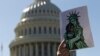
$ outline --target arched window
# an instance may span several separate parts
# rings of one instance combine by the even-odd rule
[[[57,32],[56,27],[54,27],[54,34],[58,33]]]
[[[29,28],[29,34],[33,33],[32,32],[31,28]]]
[[[52,32],[52,28],[50,26],[49,28],[49,34],[53,33]]]
[[[48,33],[47,32],[47,28],[45,26],[44,28],[44,34]]]
[[[33,33],[36,34],[36,27],[33,28]]]
[[[41,27],[39,27],[39,34],[41,34],[42,30],[41,32]]]

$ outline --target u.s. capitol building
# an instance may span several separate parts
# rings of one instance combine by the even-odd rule
[[[23,10],[21,19],[17,26],[16,25],[15,31],[16,37],[10,44],[10,52],[11,56],[57,56],[56,53],[58,46],[60,42],[60,26],[59,21],[60,15],[59,17],[60,12],[61,12],[59,8],[50,2],[50,0],[36,0],[26,8]]]

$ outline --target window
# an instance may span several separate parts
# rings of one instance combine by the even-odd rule
[[[51,9],[51,15],[53,15],[53,11]]]
[[[53,12],[51,9],[51,14]]]
[[[28,17],[30,17],[32,15],[30,10],[28,13]]]
[[[54,29],[54,34],[58,33],[57,32],[55,26]]]
[[[56,14],[56,11],[53,12]]]
[[[58,28],[58,34],[60,34],[60,28]]]
[[[44,34],[48,33],[47,32],[47,30],[45,26],[44,28]]]
[[[41,10],[39,10],[39,13],[41,13]]]
[[[33,28],[33,33],[36,34],[36,27]]]
[[[29,30],[29,34],[33,33],[32,32],[30,27]]]
[[[49,10],[47,10],[47,13],[49,13]]]
[[[27,29],[25,29],[25,35],[27,35]]]
[[[39,34],[41,34],[42,30],[41,32],[41,27],[39,27]]]
[[[28,13],[30,16],[31,12],[31,11],[29,11]]]
[[[53,33],[52,32],[52,28],[50,26],[49,28],[49,34]]]
[[[37,10],[35,10],[35,13],[37,13]]]
[[[19,29],[18,35],[19,33],[19,37],[21,35],[21,31]]]
[[[45,10],[43,10],[43,13],[45,13]]]
[[[33,10],[31,12],[33,15]]]
[[[23,30],[21,30],[21,35],[23,35]]]

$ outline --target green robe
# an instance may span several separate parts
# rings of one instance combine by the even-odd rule
[[[83,31],[82,27],[80,26],[75,27],[69,28],[73,30],[70,32],[65,32],[64,36],[67,47],[69,50],[78,49],[88,47],[84,40]]]

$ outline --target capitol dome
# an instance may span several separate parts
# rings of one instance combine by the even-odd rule
[[[56,16],[59,16],[60,9],[52,3],[51,4],[50,0],[35,0],[34,3],[33,3],[23,10],[22,16],[21,20],[23,21],[24,20],[30,20],[32,17],[32,19],[36,18],[34,19],[39,18],[43,17],[41,18],[45,17],[43,18],[49,18],[53,17],[54,18],[55,17],[56,19]]]
[[[60,15],[59,15],[61,11],[60,10],[59,8],[50,2],[50,0],[34,0],[34,2],[22,11],[22,14],[20,22],[19,22],[15,28],[15,35],[16,35],[14,40],[11,42],[9,47],[10,47],[11,56],[56,56],[56,52],[59,44],[60,42],[60,26],[59,21]]]

